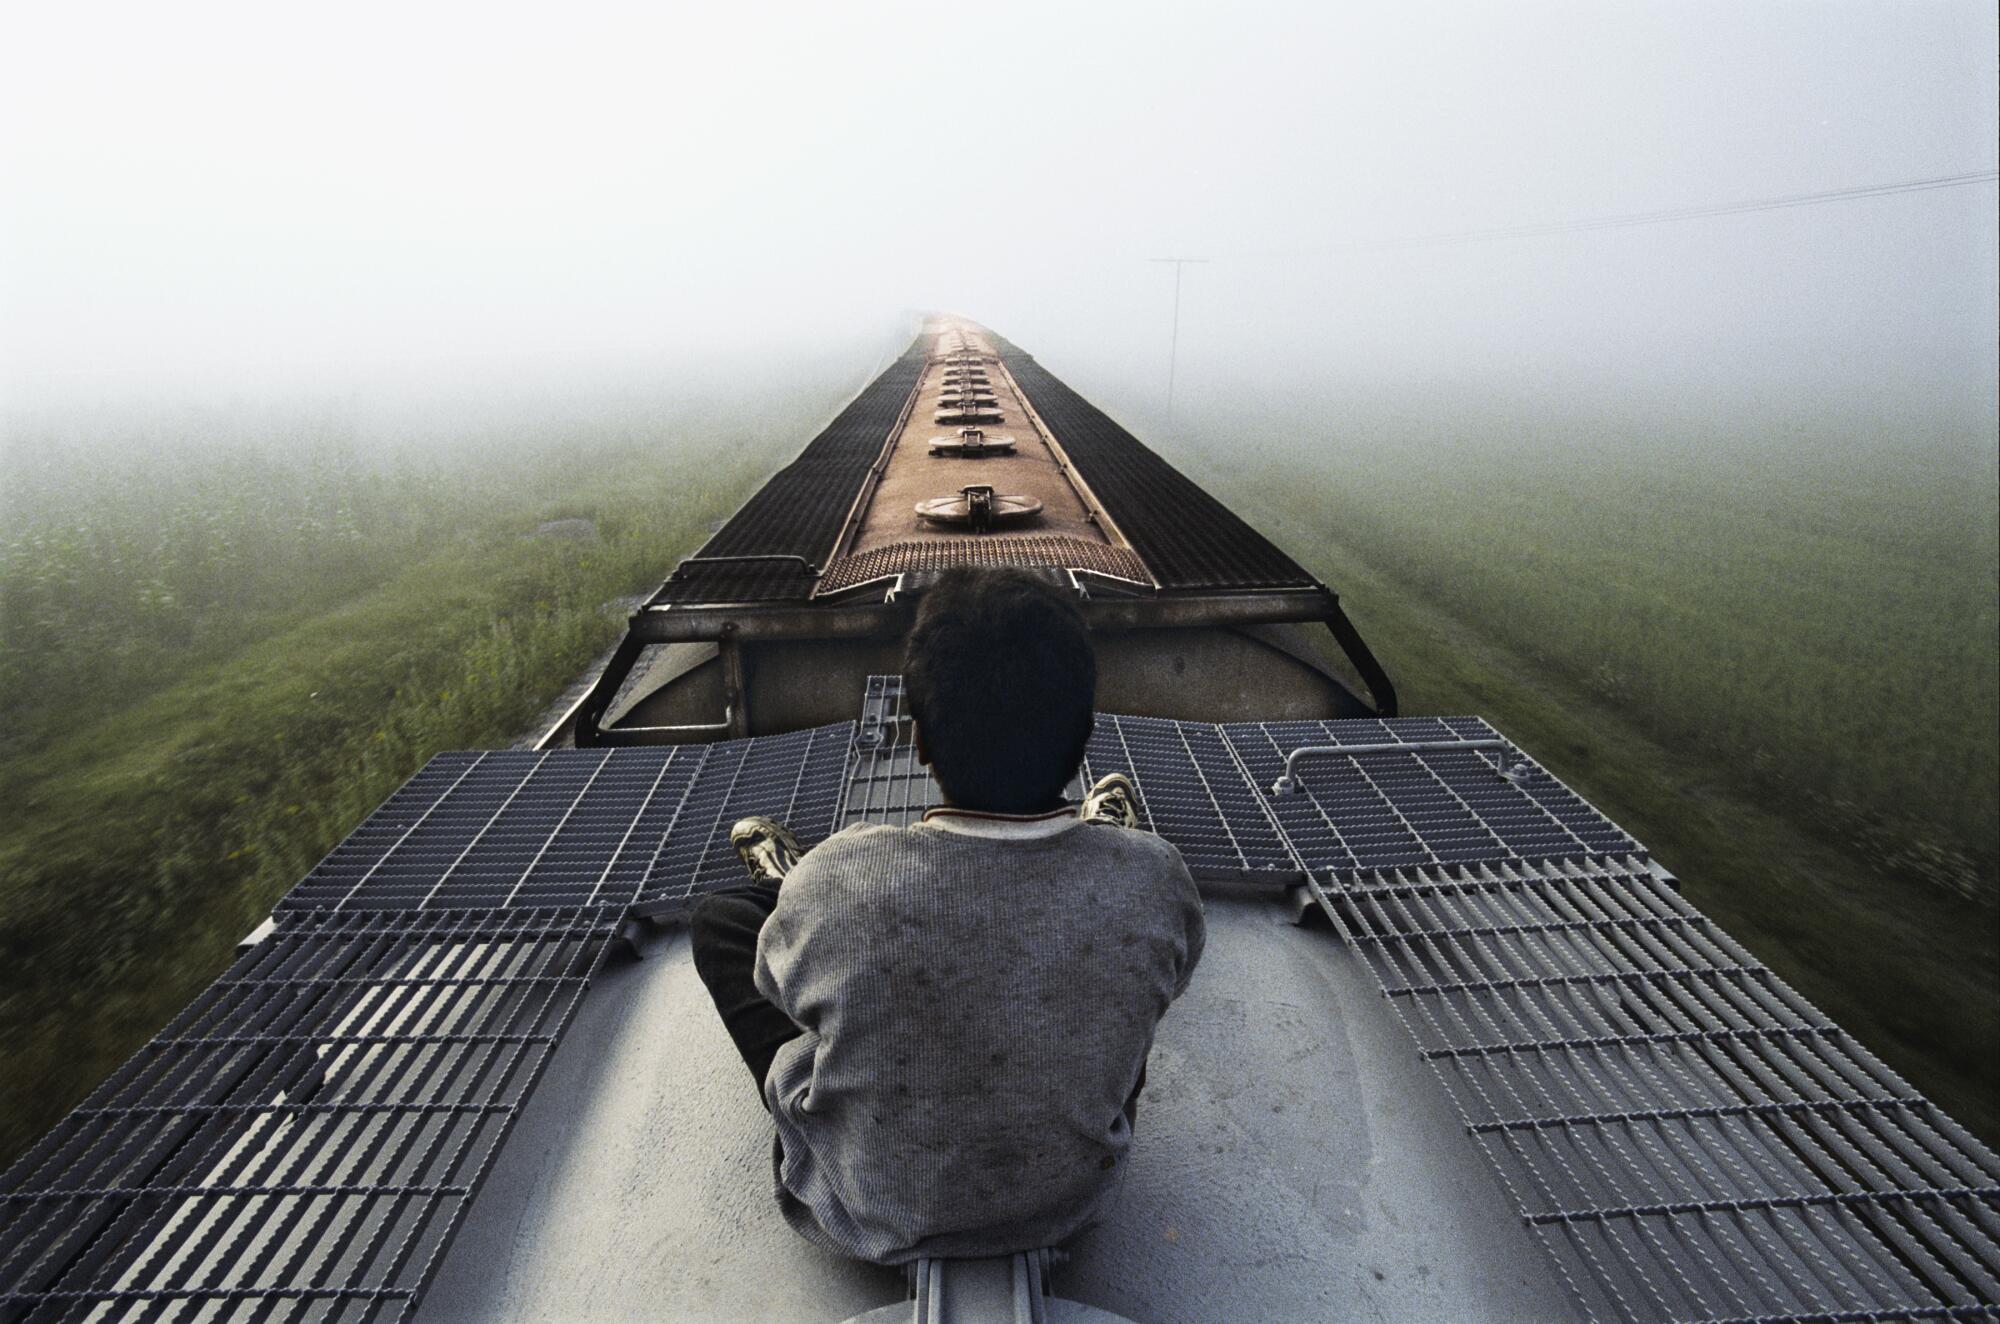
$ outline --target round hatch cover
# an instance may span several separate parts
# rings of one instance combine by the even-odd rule
[[[944,457],[976,457],[995,454],[1011,454],[1015,449],[1015,439],[1009,435],[984,433],[980,428],[967,427],[959,429],[958,435],[933,437],[928,444],[930,455]]]
[[[920,518],[931,523],[966,527],[978,532],[1002,525],[1025,522],[1042,512],[1043,504],[1039,499],[1024,495],[998,495],[990,485],[975,485],[964,488],[959,495],[930,499],[916,504],[915,511]]]

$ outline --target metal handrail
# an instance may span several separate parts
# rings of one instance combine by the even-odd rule
[[[1270,788],[1272,795],[1290,795],[1301,789],[1297,776],[1297,765],[1303,758],[1315,756],[1351,756],[1392,752],[1417,753],[1462,750],[1494,750],[1513,755],[1517,761],[1510,766],[1504,756],[1495,772],[1501,779],[1517,783],[1525,779],[1532,766],[1514,748],[1511,742],[1501,738],[1477,738],[1346,745],[1320,745],[1295,747],[1286,757],[1284,772]]]
[[[768,553],[762,554],[692,556],[684,559],[677,568],[676,573],[683,568],[694,565],[734,564],[780,562],[796,562],[805,574],[816,577],[822,573],[820,568],[804,556],[796,554]]]
[[[724,716],[719,722],[642,726],[615,727],[609,729],[618,735],[650,734],[730,734],[735,716],[735,704],[725,704]]]

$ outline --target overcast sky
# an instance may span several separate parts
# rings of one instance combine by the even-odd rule
[[[1744,393],[1882,390],[1990,417],[1995,311],[1995,187],[1967,187],[1665,225],[1436,247],[1356,251],[1374,241],[1763,198],[1993,169],[1997,14],[1991,1],[1399,4],[618,5],[27,4],[0,26],[0,353],[14,403],[418,377],[474,381],[624,364],[651,372],[773,341],[879,344],[910,308],[949,308],[980,319],[1052,362],[1139,391],[1164,386],[1173,276],[1153,256],[1205,255],[1182,290],[1181,387],[1196,404],[1310,375],[1392,390],[1436,376]]]

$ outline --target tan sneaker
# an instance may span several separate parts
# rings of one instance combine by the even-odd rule
[[[771,817],[751,815],[733,824],[730,835],[733,846],[753,878],[774,883],[780,882],[797,864],[802,852],[797,840],[786,826]]]
[[[1099,779],[1083,799],[1080,816],[1083,821],[1135,829],[1139,827],[1136,790],[1130,778],[1124,773],[1111,773]]]

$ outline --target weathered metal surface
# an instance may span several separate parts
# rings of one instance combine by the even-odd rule
[[[928,361],[927,345],[922,337],[866,388],[790,463],[761,488],[698,553],[694,564],[678,569],[652,598],[655,603],[804,599],[812,592],[812,571],[830,556],[855,493],[862,486],[891,432],[902,426],[916,384]],[[806,568],[774,561],[769,557],[789,557]],[[722,561],[742,557],[760,558],[752,561]]]
[[[1016,450],[1016,441],[1011,435],[988,433],[979,428],[962,427],[954,435],[933,437],[928,444],[928,453],[934,457],[979,459],[991,455],[1007,454]]]
[[[884,641],[907,628],[909,603],[888,601],[912,566],[1010,563],[1101,576],[1088,608],[1093,628],[1113,632],[1318,621],[1330,628],[1379,714],[1394,714],[1395,690],[1332,596],[1261,536],[1011,345],[970,324],[943,318],[697,555],[685,562],[633,618],[627,638],[565,729],[579,746],[675,742],[780,730],[759,688],[775,686],[777,711],[820,721],[831,713],[804,700],[812,682],[780,665],[785,650],[759,649],[772,641],[850,641],[849,652],[813,650],[838,680],[854,680],[878,668]],[[999,412],[1020,417],[1009,447],[943,456],[913,420],[970,397],[973,375],[983,377]],[[700,641],[725,644],[721,703],[696,702],[678,692],[712,683],[700,674],[654,693],[633,695],[626,684],[647,645]],[[1264,713],[1203,697],[1179,716],[1342,716],[1365,708],[1348,682],[1309,662],[1281,691],[1281,705]],[[905,549],[907,543],[953,545],[990,537],[1012,521],[1050,541],[1005,538],[996,549],[929,554]],[[814,506],[810,524],[779,530],[804,504]],[[1142,712],[1173,712],[1154,695],[1141,701]],[[1213,653],[1219,637],[1180,651]],[[1093,555],[1061,551],[1084,543],[1103,549]],[[1133,531],[1166,560],[1155,566]],[[1130,669],[1155,670],[1144,658],[1127,657]],[[1307,693],[1325,700],[1299,707]]]
[[[1206,879],[1306,879],[1343,945],[1291,927],[1271,901],[1211,901],[1211,950],[1188,1000],[1162,1026],[1128,1189],[1104,1227],[1079,1241],[1066,1292],[1140,1319],[1318,1318],[1370,1265],[1399,1264],[1428,1316],[1471,1317],[1551,1279],[1590,1317],[1642,1320],[1968,1318],[2000,1301],[2000,1161],[1686,903],[1628,836],[1531,761],[1503,780],[1483,747],[1499,736],[1475,718],[1212,724],[1101,714],[1077,785],[1116,770],[1133,775],[1141,816]],[[711,1319],[853,1288],[853,1314],[882,1280],[792,1242],[769,1206],[768,1132],[696,980],[663,969],[672,1014],[617,1042],[618,1084],[581,1062],[547,1076],[583,991],[636,915],[667,916],[739,876],[728,825],[749,812],[783,817],[807,844],[854,819],[908,820],[934,799],[883,678],[870,688],[861,723],[671,749],[441,755],[302,882],[235,968],[0,1179],[0,1303],[42,1315],[196,1307],[248,1316],[300,1301],[327,1318],[399,1316],[414,1307],[511,1126],[549,1107],[494,1207],[504,1229],[532,1215],[537,1230],[496,1280],[486,1259],[457,1280],[440,1312],[590,1314],[592,1302]],[[694,1276],[686,1244],[590,1286],[575,1277],[635,1227],[691,1229],[690,1243],[766,1225],[780,1229],[756,1264],[706,1251]],[[656,1129],[675,1141],[648,1151],[668,1185],[568,1181]],[[1333,1037],[1394,1037],[1393,1016],[1408,1029],[1401,1058],[1358,1066],[1314,1057]],[[760,1152],[710,1152],[689,1106],[741,1115]],[[1290,796],[1263,792],[1298,746],[1329,744],[1365,753],[1320,764]],[[1244,1265],[1275,1228],[1309,1253]],[[1410,1117],[1457,1107],[1458,1133]],[[1545,1268],[1520,1255],[1529,1235],[1546,1249]],[[1465,1179],[1476,1153],[1499,1185]],[[1381,998],[1356,996],[1365,969]]]
[[[1033,534],[979,539],[911,541],[884,545],[837,560],[822,578],[819,590],[823,595],[900,574],[932,573],[958,565],[1001,565],[1082,569],[1141,585],[1149,583],[1144,565],[1131,550],[1103,542],[1056,535]]]
[[[1310,584],[1297,564],[1022,352],[1000,338],[962,324],[946,324],[921,336],[903,357],[871,385],[791,464],[781,471],[654,596],[655,603],[801,601],[813,593],[815,571],[852,545],[863,505],[902,509],[935,491],[904,490],[898,481],[886,506],[875,497],[891,456],[886,443],[913,417],[932,417],[946,387],[973,385],[972,373],[984,377],[996,404],[987,413],[1018,414],[1059,445],[1057,481],[1083,494],[1077,529],[1056,529],[1076,536],[1105,537],[1093,524],[1114,522],[1168,588]],[[859,539],[861,548],[908,539],[909,531],[883,527]],[[794,561],[722,561],[717,558],[787,556]],[[937,421],[973,425],[995,420],[984,416]],[[1054,510],[1048,491],[1026,489]]]
[[[1025,353],[994,335],[1005,367],[1101,501],[1115,516],[1131,544],[1167,588],[1205,588],[1311,584],[1311,576],[1239,517]]]
[[[1190,988],[1160,1025],[1125,1182],[1103,1224],[1078,1240],[1055,1282],[1061,1294],[1148,1324],[1237,1324],[1359,1318],[1402,1324],[1448,1320],[1559,1324],[1570,1316],[1523,1230],[1358,962],[1322,928],[1295,928],[1269,903],[1216,896],[1208,900],[1209,948]],[[678,929],[654,938],[643,959],[605,969],[422,1305],[424,1322],[595,1319],[823,1324],[906,1299],[903,1274],[840,1261],[800,1241],[771,1200],[771,1126],[715,1015]]]
[[[1347,942],[1368,964],[1573,1299],[1591,1317],[1644,1320],[1969,1318],[2000,1313],[2000,1160],[1752,958],[1649,869],[1629,860],[1583,860],[1410,867],[1326,882],[1321,900]]]
[[[959,495],[933,498],[917,502],[913,508],[919,518],[929,524],[962,526],[976,533],[1003,526],[1029,523],[1041,515],[1044,503],[1030,495],[998,493],[990,486],[975,486],[964,488]]]
[[[863,552],[894,542],[935,539],[949,541],[964,537],[963,530],[940,527],[916,514],[923,504],[969,485],[992,487],[999,493],[1039,503],[1038,531],[1091,541],[1114,542],[1096,519],[1069,471],[1039,429],[1017,426],[1028,417],[1027,403],[1005,371],[996,367],[990,387],[968,391],[945,361],[934,361],[919,380],[908,419],[878,461],[874,483],[851,517],[850,531],[840,544],[841,552]],[[960,433],[981,432],[977,424],[1003,418],[1017,425],[1008,429],[1012,445],[948,464],[932,444],[932,428],[918,420],[929,418],[965,424]],[[985,332],[963,324],[951,324],[937,334],[940,341],[955,335],[986,348]],[[948,416],[954,412],[979,412],[981,418]]]
[[[10,1318],[265,1318],[298,1311],[323,1320],[404,1318],[416,1303],[615,936],[623,907],[521,908],[505,911],[315,911],[288,914],[172,1023],[0,1178],[0,1306]]]

